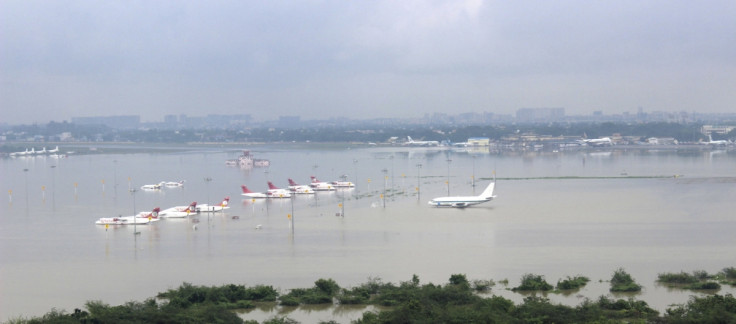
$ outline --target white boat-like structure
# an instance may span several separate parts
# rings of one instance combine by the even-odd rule
[[[150,212],[142,212],[136,215],[132,216],[123,216],[117,217],[101,218],[96,221],[95,224],[100,225],[146,225],[160,220],[158,216],[159,210],[161,209],[157,207]]]
[[[224,198],[222,202],[218,205],[211,205],[205,204],[199,205],[195,208],[197,212],[216,212],[223,211],[230,208],[229,203],[230,198],[229,196]]]
[[[177,206],[169,208],[159,212],[159,216],[163,218],[181,218],[188,217],[191,213],[196,213],[197,201],[190,203],[190,205],[186,206]]]

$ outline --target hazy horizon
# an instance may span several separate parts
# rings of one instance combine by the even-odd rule
[[[562,107],[569,116],[601,111],[607,115],[638,110],[716,113],[734,112],[736,81],[736,2],[721,0],[699,3],[687,1],[628,1],[606,2],[566,1],[355,1],[256,2],[226,1],[124,1],[0,1],[0,120],[10,124],[43,123],[87,116],[140,115],[143,122],[161,120],[164,115],[250,114],[260,121],[286,116],[321,119],[344,117],[357,119],[418,117],[435,113],[489,112],[513,115],[519,108]]]

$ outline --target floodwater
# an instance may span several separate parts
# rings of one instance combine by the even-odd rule
[[[0,159],[0,183],[8,194],[0,206],[0,320],[42,315],[54,308],[70,312],[92,299],[113,305],[142,300],[187,282],[197,285],[268,284],[282,290],[311,287],[318,278],[331,278],[344,287],[357,286],[375,277],[393,283],[410,280],[415,273],[423,283],[445,284],[452,274],[463,273],[470,279],[492,279],[497,282],[491,292],[520,303],[525,296],[510,291],[525,273],[541,274],[552,284],[568,276],[583,275],[592,279],[586,287],[572,294],[547,294],[552,301],[570,305],[609,294],[607,281],[618,267],[627,270],[645,289],[634,297],[663,312],[670,305],[685,303],[691,296],[712,293],[677,290],[656,285],[657,273],[703,270],[713,274],[736,263],[736,152],[723,150],[627,150],[518,153],[497,153],[389,147],[355,148],[264,146],[250,147],[254,156],[272,161],[269,168],[240,169],[223,163],[241,152],[224,147],[194,147],[185,152],[165,150],[136,154],[105,153],[105,146],[92,155],[71,155],[66,158],[37,157]],[[183,219],[164,219],[151,225],[106,227],[94,224],[96,219],[198,202],[216,204],[229,195],[231,209],[210,216],[202,214]],[[270,200],[242,199],[239,188],[244,184],[255,191],[266,191],[266,180],[285,188],[288,177],[305,184],[312,174],[324,181],[338,180],[342,174],[358,184],[354,189]],[[335,306],[285,308],[270,306],[240,314],[246,319],[263,320],[279,314],[307,323],[332,319],[345,323],[374,308]],[[464,209],[429,207],[426,202],[436,196],[480,194],[495,173],[497,180],[495,201]],[[129,192],[145,184],[186,180],[183,188]],[[725,285],[718,293],[734,293],[736,289]]]

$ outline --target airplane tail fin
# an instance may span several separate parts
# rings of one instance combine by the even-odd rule
[[[279,188],[275,186],[272,182],[268,181],[268,185],[269,189],[279,189]]]
[[[187,209],[187,211],[195,211],[196,209],[197,202],[195,201],[196,202],[192,202]]]
[[[316,183],[320,181],[314,176],[310,176],[312,183]]]
[[[407,136],[408,142],[413,142],[413,139],[409,136]]]
[[[709,133],[708,138],[709,138],[709,142],[713,142],[712,137]]]
[[[494,181],[490,183],[482,193],[481,196],[481,198],[488,199],[495,197],[493,195],[496,181]]]
[[[297,186],[298,184],[290,178],[288,180],[290,186]]]
[[[226,198],[222,201],[221,206],[224,207],[228,205],[229,203],[230,197],[228,196],[229,197],[224,197]]]
[[[157,207],[152,210],[152,211],[148,216],[148,217],[157,218],[161,208]]]
[[[254,193],[248,189],[245,185],[241,185],[242,192],[245,193]]]

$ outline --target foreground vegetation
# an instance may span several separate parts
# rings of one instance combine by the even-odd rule
[[[380,311],[366,312],[353,323],[362,324],[385,323],[736,323],[736,299],[731,294],[694,297],[686,304],[673,306],[661,315],[645,302],[633,299],[613,299],[603,295],[596,300],[586,299],[575,307],[550,303],[549,299],[533,295],[517,304],[503,297],[480,295],[476,292],[489,290],[496,284],[491,280],[476,280],[471,283],[464,274],[453,274],[445,285],[422,284],[415,274],[410,281],[397,284],[383,282],[376,278],[350,289],[340,287],[333,279],[318,279],[312,288],[296,288],[283,295],[271,286],[260,285],[252,287],[231,284],[215,287],[197,286],[187,283],[141,302],[129,302],[123,305],[111,306],[99,301],[90,301],[85,304],[86,310],[76,309],[71,313],[54,309],[41,317],[28,319],[13,319],[9,323],[249,323],[258,322],[239,318],[236,311],[255,307],[257,303],[277,304],[286,307],[308,304],[350,304],[387,306]],[[542,275],[527,274],[522,277],[521,285],[511,290],[536,291],[547,291],[552,289]],[[558,281],[557,290],[580,289],[590,280],[586,276],[576,276]],[[622,268],[613,273],[611,282],[629,287],[637,284]],[[690,281],[690,274],[662,274],[659,280]],[[736,280],[736,271],[728,267],[716,276],[722,280]],[[262,323],[298,323],[292,319],[276,316]],[[696,271],[693,277],[708,276]]]

